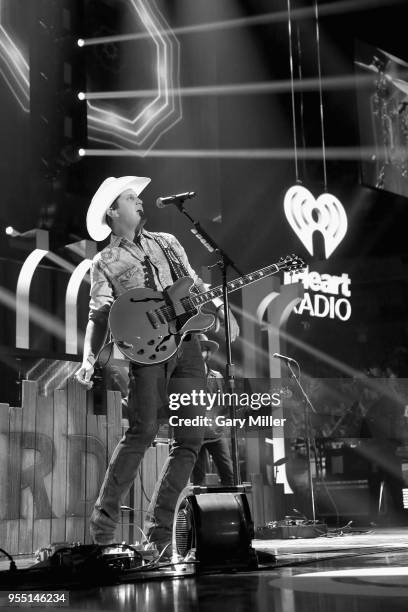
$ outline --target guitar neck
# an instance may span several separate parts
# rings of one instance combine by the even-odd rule
[[[273,264],[271,265],[228,282],[227,284],[228,292],[233,292],[261,279],[275,274],[280,271],[281,267],[277,264]],[[195,306],[206,304],[216,298],[223,296],[223,287],[221,285],[197,295],[190,296],[191,303]]]

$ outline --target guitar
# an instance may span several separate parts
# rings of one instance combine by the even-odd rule
[[[117,298],[112,305],[109,316],[109,323],[114,342],[125,357],[134,362],[144,365],[151,365],[165,362],[174,355],[186,334],[208,330],[213,324],[215,319],[214,315],[201,313],[201,306],[223,295],[223,288],[219,286],[199,294],[192,293],[193,279],[189,277],[182,277],[162,292],[146,288],[139,288],[128,290]],[[232,292],[252,283],[282,271],[302,270],[307,264],[297,255],[290,255],[267,267],[228,282],[228,291]]]

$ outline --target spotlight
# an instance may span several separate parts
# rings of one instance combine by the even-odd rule
[[[77,44],[79,47],[83,47],[85,43],[84,39],[80,38],[77,40]]]
[[[80,101],[81,99],[81,101],[85,99],[85,93],[83,92],[79,92],[77,96]]]
[[[21,234],[12,227],[13,226],[8,226],[7,228],[6,226],[5,232],[8,236],[15,237]]]
[[[59,167],[67,167],[79,161],[80,154],[79,153],[79,149],[77,149],[76,145],[71,144],[67,144],[63,146],[57,159],[57,164],[58,162]]]
[[[81,148],[79,149],[78,150],[78,155],[81,157],[85,156],[85,149]]]
[[[10,226],[5,229],[8,239],[10,247],[25,251],[31,252],[36,250],[49,251],[49,234],[46,230],[35,228],[24,232],[20,232]]]

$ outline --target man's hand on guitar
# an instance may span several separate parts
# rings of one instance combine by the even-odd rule
[[[88,361],[84,361],[80,369],[75,373],[75,378],[81,385],[85,386],[88,390],[92,388],[93,384],[91,380],[92,376],[94,372],[94,366]]]
[[[239,335],[240,332],[238,323],[230,308],[229,312],[230,328],[231,341],[234,342]],[[222,304],[217,310],[217,317],[222,324],[224,324],[225,318],[225,309]]]

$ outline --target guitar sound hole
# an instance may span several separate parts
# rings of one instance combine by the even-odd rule
[[[153,345],[155,342],[154,338],[153,340],[152,338],[151,340],[149,340],[147,344],[149,345]]]

